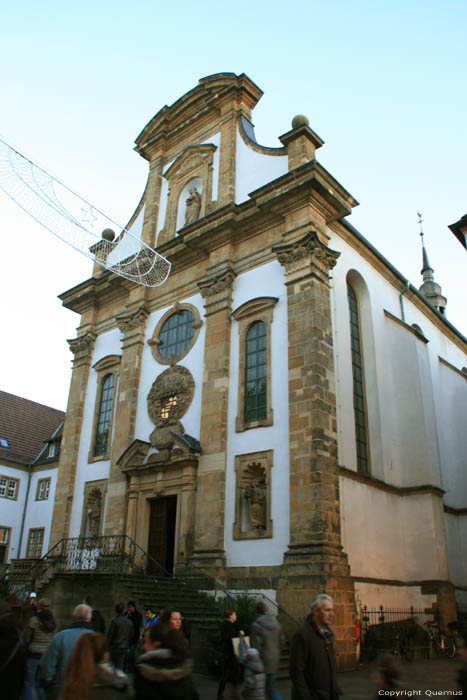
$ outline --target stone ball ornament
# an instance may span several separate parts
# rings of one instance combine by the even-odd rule
[[[293,129],[296,129],[302,126],[309,126],[309,122],[308,118],[304,115],[296,115],[292,120],[291,124]]]

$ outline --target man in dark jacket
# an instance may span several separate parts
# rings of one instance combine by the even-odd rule
[[[120,603],[115,606],[116,616],[111,620],[108,631],[109,649],[111,660],[115,667],[122,670],[125,668],[128,651],[132,643],[134,632],[134,627],[131,621],[124,613],[124,605]]]
[[[134,660],[137,647],[141,635],[142,619],[142,615],[136,608],[135,601],[132,600],[127,603],[127,616],[133,625],[133,637],[128,654],[127,671],[131,674],[134,670]]]
[[[270,614],[267,606],[263,601],[259,601],[256,605],[256,612],[258,616],[252,624],[250,635],[251,646],[257,649],[264,667],[264,672],[266,675],[265,693],[268,700],[282,700],[277,690],[275,680],[280,658],[280,653],[283,642],[283,635],[280,623]]]
[[[225,691],[227,695],[227,700],[240,700],[240,664],[234,653],[232,639],[238,635],[236,611],[228,609],[225,613],[225,617],[221,624],[220,630],[221,640],[222,666],[222,673],[219,684],[217,696],[217,700],[223,700]]]
[[[333,644],[334,636],[329,626],[333,620],[334,614],[333,602],[331,597],[324,593],[319,595],[312,601],[311,612],[306,621],[296,632],[291,641],[289,670],[292,683],[292,700],[338,700],[341,691],[337,685],[336,666]]]

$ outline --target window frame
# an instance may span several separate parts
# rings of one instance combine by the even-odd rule
[[[154,358],[159,364],[172,366],[183,359],[191,350],[194,346],[198,338],[200,330],[203,324],[199,311],[195,306],[187,303],[175,303],[159,320],[154,330],[151,338],[147,341]],[[188,311],[192,313],[194,319],[192,325],[194,332],[189,344],[183,352],[177,355],[172,355],[168,358],[161,354],[159,350],[160,338],[160,334],[163,327],[170,317],[184,311]]]
[[[21,480],[4,474],[0,474],[0,479],[5,479],[6,481],[5,490],[5,494],[0,494],[0,498],[4,498],[10,501],[14,501],[18,500],[20,483]],[[10,487],[10,482],[15,482],[15,492],[14,496],[9,496],[8,491]]]
[[[368,421],[368,410],[366,388],[364,354],[364,347],[362,333],[359,298],[355,288],[349,280],[347,280],[347,294],[349,318],[350,357],[352,373],[352,396],[354,419],[354,429],[357,473],[369,476],[371,472],[370,445]],[[361,378],[356,377],[355,369],[356,365],[354,361],[354,342],[358,342],[358,351],[360,362],[358,367]],[[351,308],[350,295],[351,291],[355,302],[356,324],[352,320],[352,313],[355,311]],[[362,467],[362,459],[358,446],[364,444],[366,468]],[[356,386],[357,381],[361,383],[361,394],[357,395]],[[360,428],[363,428],[364,434],[364,441],[360,439]],[[356,406],[357,398],[361,400],[363,408]],[[358,334],[358,339],[353,333],[353,327],[357,328]],[[360,424],[359,419],[363,417],[363,425]]]
[[[110,458],[112,439],[113,424],[115,413],[116,401],[118,392],[119,372],[120,368],[121,356],[117,355],[111,355],[103,358],[93,365],[93,368],[97,374],[97,388],[95,400],[92,434],[88,459],[88,463],[106,460]],[[113,375],[114,382],[107,443],[105,453],[97,455],[95,453],[101,409],[102,398],[105,380],[109,375]]]
[[[51,477],[45,477],[38,480],[36,490],[36,496],[35,501],[42,501],[49,500],[50,493],[51,489]],[[41,497],[41,488],[43,485],[47,485],[46,492],[47,495]]]
[[[28,537],[26,549],[26,559],[32,559],[36,560],[41,559],[44,545],[45,535],[45,527],[39,527],[35,528],[30,528],[28,532]],[[40,536],[36,542],[33,542],[33,533],[40,533]],[[37,554],[40,545],[40,552],[38,557]],[[30,556],[33,552],[36,556]]]
[[[230,315],[237,321],[238,327],[239,350],[238,385],[237,414],[235,421],[235,432],[242,432],[246,430],[273,425],[272,390],[271,330],[274,308],[278,301],[277,297],[257,297],[243,304]],[[245,416],[246,404],[246,373],[247,339],[248,332],[255,323],[261,321],[266,326],[266,418],[247,422]]]
[[[0,536],[1,536],[2,531],[6,533],[7,537],[6,536],[6,541],[2,541],[0,537],[0,552],[1,551],[4,546],[4,554],[3,561],[0,561],[0,565],[8,563],[9,548],[11,543],[11,532],[12,528],[10,526],[0,525]]]

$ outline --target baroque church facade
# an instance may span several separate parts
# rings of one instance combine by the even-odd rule
[[[353,655],[355,595],[367,607],[438,608],[444,622],[456,617],[455,603],[467,604],[466,391],[466,339],[445,319],[442,293],[424,256],[424,289],[415,289],[346,219],[358,202],[315,158],[323,142],[303,117],[296,117],[276,149],[257,144],[250,114],[263,93],[247,76],[225,73],[209,76],[169,107],[163,107],[136,138],[136,150],[149,164],[146,189],[127,228],[171,261],[171,273],[164,285],[154,288],[141,287],[96,266],[91,278],[60,296],[64,305],[82,316],[77,338],[69,342],[75,358],[63,436],[50,541],[79,536],[127,535],[169,571],[183,571],[187,564],[199,566],[232,590],[247,588],[264,592],[298,619],[303,617],[313,596],[324,589],[335,597],[337,613],[335,625],[342,655]],[[114,259],[118,259],[119,236],[112,244]]]

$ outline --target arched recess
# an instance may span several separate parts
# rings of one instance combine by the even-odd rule
[[[359,272],[353,269],[348,271],[346,279],[348,298],[348,322],[349,336],[352,336],[350,289],[353,293],[357,308],[361,357],[362,385],[364,397],[364,406],[367,452],[367,463],[366,468],[358,463],[357,454],[357,440],[358,420],[356,406],[354,402],[354,427],[356,460],[357,471],[361,471],[379,478],[383,478],[381,426],[375,345],[370,296],[366,282]],[[355,391],[359,378],[354,376],[352,384],[354,391],[353,401],[355,401]],[[352,339],[349,347],[350,353],[349,366],[352,362]],[[350,370],[355,372],[355,368]]]

